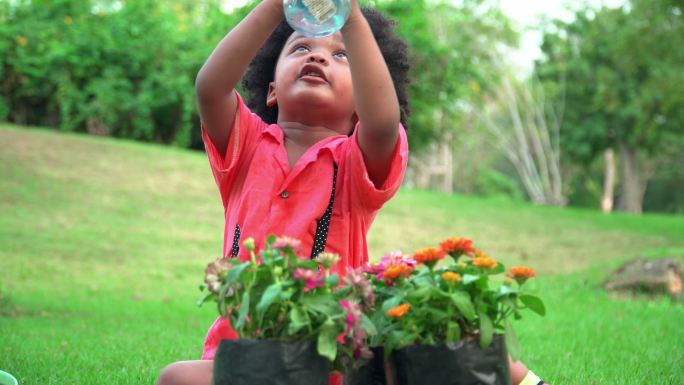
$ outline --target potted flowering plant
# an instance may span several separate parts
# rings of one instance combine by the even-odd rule
[[[372,284],[379,305],[371,316],[378,333],[370,339],[370,345],[382,345],[394,368],[393,374],[395,383],[402,385],[425,384],[510,384],[507,354],[516,359],[519,350],[517,339],[510,322],[510,317],[521,318],[521,310],[528,309],[541,315],[545,315],[545,308],[540,298],[524,292],[523,288],[526,281],[536,275],[533,269],[521,266],[511,268],[504,280],[496,281],[496,276],[505,272],[505,266],[474,247],[471,240],[464,238],[450,238],[433,247],[418,250],[410,257],[397,252],[385,255],[377,265],[371,265],[367,270],[372,277]]]
[[[199,302],[216,301],[220,315],[228,318],[241,339],[220,341],[214,361],[214,384],[327,384],[332,362],[340,362],[341,357],[361,357],[366,355],[365,337],[374,332],[373,324],[361,313],[361,306],[367,306],[373,296],[366,278],[356,276],[354,284],[346,278],[350,285],[341,285],[337,274],[330,274],[330,268],[340,259],[336,254],[322,253],[314,260],[299,255],[299,241],[291,238],[270,236],[266,241],[264,249],[256,251],[254,239],[246,239],[243,244],[250,253],[250,261],[241,261],[236,258],[221,258],[207,265],[204,284],[200,288],[209,291]]]

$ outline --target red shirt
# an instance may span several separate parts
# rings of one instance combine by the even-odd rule
[[[351,136],[339,135],[329,137],[316,143],[304,153],[291,170],[285,148],[283,130],[276,124],[268,125],[259,117],[251,112],[238,95],[238,110],[231,132],[225,157],[222,158],[204,129],[202,135],[212,171],[223,201],[225,217],[224,244],[223,257],[230,257],[233,246],[239,246],[238,258],[246,261],[249,257],[241,242],[248,237],[254,238],[258,250],[269,235],[293,237],[301,241],[302,252],[307,256],[311,252],[317,221],[325,212],[331,198],[334,162],[338,165],[338,170],[333,207],[325,251],[340,254],[341,260],[332,270],[343,276],[347,267],[356,267],[368,262],[366,236],[378,210],[399,190],[408,160],[408,146],[404,128],[399,126],[399,137],[385,183],[379,188],[369,179],[361,150],[357,142],[358,124]],[[226,319],[218,318],[207,334],[202,359],[212,359],[220,339],[237,337]]]

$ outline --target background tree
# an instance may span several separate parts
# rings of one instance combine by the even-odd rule
[[[0,0],[0,96],[0,118],[21,124],[42,125],[73,131],[173,144],[186,147],[199,142],[194,95],[194,76],[211,49],[208,42],[216,42],[230,27],[232,19],[220,11],[220,1],[156,0],[101,1],[93,0],[25,0],[13,2]]]
[[[510,72],[502,67],[501,85],[491,92],[492,98],[487,104],[481,114],[484,126],[488,128],[494,136],[493,141],[514,167],[531,201],[538,204],[564,206],[567,201],[564,193],[560,160],[561,152],[559,141],[560,124],[562,117],[547,101],[543,90],[536,79],[518,82]]]
[[[397,31],[407,41],[410,48],[412,113],[410,124],[416,128],[410,138],[413,148],[420,148],[430,142],[443,139],[445,133],[459,130],[460,119],[470,110],[466,105],[479,99],[479,91],[485,89],[494,81],[491,76],[494,65],[490,52],[498,46],[514,44],[517,38],[508,20],[495,5],[483,0],[465,0],[455,5],[447,1],[429,2],[422,0],[376,1],[377,6],[385,11],[398,22]]]
[[[483,93],[496,81],[494,68],[497,64],[490,53],[502,47],[514,45],[518,38],[509,21],[494,2],[481,0],[467,0],[456,3],[444,1],[430,2],[422,0],[395,0],[391,1],[377,1],[372,3],[383,10],[396,20],[398,33],[407,40],[410,49],[411,71],[411,94],[412,114],[409,124],[411,131],[409,137],[412,154],[408,180],[413,185],[450,192],[455,187],[462,192],[475,192],[482,175],[493,176],[496,181],[501,174],[485,172],[493,154],[484,148],[485,137],[478,131],[474,121]]]
[[[684,92],[680,91],[684,80],[684,16],[681,2],[673,0],[634,0],[622,8],[579,11],[572,23],[556,22],[545,34],[542,48],[546,58],[537,63],[536,71],[554,95],[558,103],[564,103],[565,112],[561,130],[561,143],[564,151],[573,161],[589,164],[607,149],[615,149],[621,170],[618,209],[631,212],[641,212],[648,179],[659,166],[670,163],[684,150]]]

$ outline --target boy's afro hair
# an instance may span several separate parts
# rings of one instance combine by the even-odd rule
[[[278,59],[286,41],[294,31],[284,20],[275,30],[259,51],[250,64],[242,80],[242,87],[247,93],[246,102],[249,108],[268,124],[277,123],[278,111],[277,105],[273,107],[267,107],[266,100],[269,83],[274,80],[275,69]],[[399,102],[401,114],[400,118],[403,125],[408,128],[407,121],[410,111],[408,96],[407,92],[409,63],[406,43],[394,33],[395,22],[385,16],[380,12],[372,8],[361,8],[362,12],[369,24],[391,75]]]

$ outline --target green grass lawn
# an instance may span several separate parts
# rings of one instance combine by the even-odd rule
[[[212,307],[196,308],[205,264],[221,255],[222,243],[222,207],[204,154],[125,141],[64,134],[36,129],[22,129],[0,125],[0,369],[13,373],[24,384],[152,384],[161,368],[172,361],[199,358],[204,336],[216,313]],[[552,384],[684,384],[684,306],[667,300],[615,299],[599,288],[602,281],[619,263],[636,256],[672,256],[684,261],[684,216],[604,214],[595,211],[539,207],[517,202],[402,190],[380,213],[368,239],[373,258],[396,248],[408,251],[435,244],[447,236],[464,235],[505,264],[527,264],[538,270],[540,276],[529,287],[545,300],[548,310],[546,318],[531,314],[516,324],[524,362]]]

